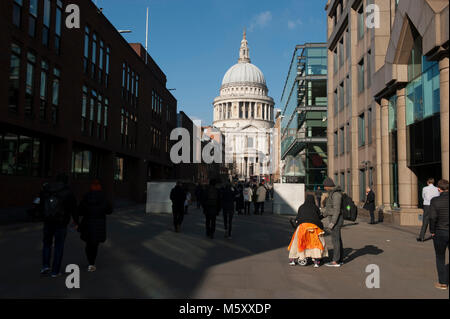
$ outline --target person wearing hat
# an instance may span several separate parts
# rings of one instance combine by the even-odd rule
[[[328,217],[329,221],[328,229],[330,230],[331,234],[332,241],[333,247],[333,257],[332,261],[324,265],[331,267],[340,267],[344,256],[344,252],[342,240],[341,235],[341,229],[344,223],[344,220],[341,212],[342,192],[341,188],[338,186],[336,186],[332,179],[328,177],[324,182],[324,189],[329,194],[325,202],[325,207],[323,210],[323,216]]]

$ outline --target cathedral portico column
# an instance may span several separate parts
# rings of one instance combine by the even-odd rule
[[[408,149],[407,144],[406,117],[406,89],[404,88],[397,90],[397,109],[398,115],[397,119],[398,159],[399,200],[400,208],[403,209],[412,209],[418,207],[418,194],[417,177],[407,165],[407,153]]]
[[[439,61],[440,79],[440,109],[441,131],[441,151],[442,173],[442,178],[448,180],[449,180],[449,114],[449,57],[445,57]]]

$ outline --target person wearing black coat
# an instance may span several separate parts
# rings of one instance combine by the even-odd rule
[[[314,196],[311,194],[307,194],[304,204],[299,207],[297,215],[295,219],[295,223],[297,226],[303,223],[309,223],[313,224],[317,226],[323,230],[324,226],[321,220],[323,217],[318,206],[316,204]]]
[[[82,218],[81,222],[77,219],[78,229],[81,238],[86,244],[85,250],[89,264],[88,271],[92,272],[96,270],[96,259],[97,257],[99,244],[106,242],[106,215],[112,214],[112,206],[107,199],[105,194],[102,190],[100,182],[96,180],[92,183],[90,191],[84,195],[78,209],[78,215]]]
[[[223,203],[223,213],[224,219],[225,237],[231,240],[232,225],[232,221],[234,214],[234,201],[239,190],[234,189],[230,183],[227,183],[223,189],[221,195],[221,199]]]
[[[43,231],[43,266],[41,270],[41,275],[49,275],[53,277],[57,277],[61,276],[61,268],[64,250],[64,246],[67,233],[67,227],[70,221],[71,217],[75,219],[76,215],[77,202],[75,197],[68,185],[68,177],[64,174],[58,174],[55,181],[43,185],[39,198],[39,202],[37,209],[43,217],[44,224]],[[54,246],[54,252],[52,268],[50,270],[50,263],[53,244]],[[56,203],[60,201],[60,205],[56,204],[52,209],[51,203]]]
[[[375,224],[375,216],[374,212],[376,207],[375,206],[375,193],[368,187],[366,190],[366,200],[364,205],[363,208],[369,211],[370,215],[370,219],[371,219],[369,224]]]
[[[449,192],[448,194],[449,186],[449,182],[446,180],[440,180],[438,183],[438,189],[440,193],[440,197],[434,197],[430,203],[430,231],[433,239],[436,257],[436,263],[439,282],[435,284],[435,287],[442,290],[448,290],[449,275],[448,264],[446,267],[446,252],[449,246]]]
[[[172,200],[173,220],[174,228],[175,232],[179,232],[182,222],[183,222],[185,210],[186,192],[183,188],[181,182],[177,182],[176,186],[171,190],[170,196],[171,202]]]
[[[214,236],[216,225],[216,219],[220,212],[222,203],[220,191],[216,187],[216,180],[212,179],[210,182],[209,186],[206,187],[202,194],[202,201],[203,212],[205,216],[206,222],[206,235],[212,239],[214,238]]]

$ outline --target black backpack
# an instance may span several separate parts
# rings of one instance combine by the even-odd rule
[[[358,212],[358,209],[351,197],[344,193],[342,193],[341,212],[343,216],[344,220],[352,221],[352,222],[356,221]]]
[[[45,220],[59,222],[63,221],[64,215],[64,202],[63,204],[64,199],[62,191],[58,191],[54,192],[46,192],[43,203],[43,216]]]
[[[213,187],[209,187],[207,191],[207,196],[205,204],[208,207],[212,207],[217,206],[218,198],[218,191],[217,189]]]

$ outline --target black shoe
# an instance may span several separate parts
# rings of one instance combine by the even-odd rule
[[[424,239],[418,238],[416,238],[417,242],[424,242]]]

